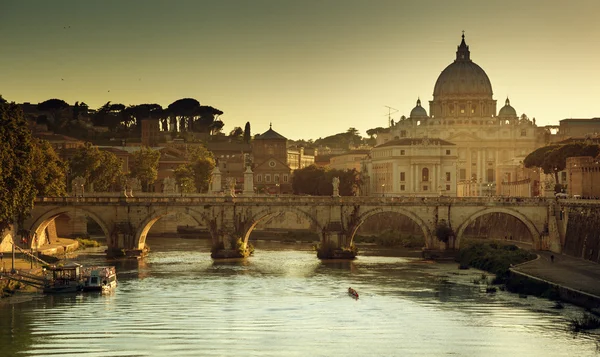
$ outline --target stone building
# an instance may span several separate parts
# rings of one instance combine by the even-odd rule
[[[524,114],[519,117],[507,97],[503,107],[497,112],[496,101],[493,97],[492,85],[485,71],[471,60],[469,46],[467,47],[464,36],[456,52],[456,59],[442,71],[435,84],[433,92],[433,98],[429,103],[429,114],[418,99],[408,118],[403,117],[391,127],[388,133],[381,133],[377,138],[377,146],[406,138],[416,139],[429,138],[440,141],[440,146],[447,146],[456,159],[451,170],[444,168],[442,178],[449,171],[451,190],[447,191],[460,196],[483,195],[486,190],[493,187],[493,194],[500,194],[498,182],[514,182],[513,173],[527,155],[537,148],[545,145],[546,129],[537,127],[534,120],[529,120]],[[423,181],[422,169],[427,169],[430,173],[436,170],[434,164],[440,159],[437,152],[432,156],[388,157],[391,165],[402,165],[408,159],[411,166],[406,172],[407,181],[417,183],[406,187],[405,194],[421,194],[424,186],[430,188],[438,186],[438,182],[427,183]],[[379,192],[379,182],[371,180],[369,189],[373,192]],[[401,184],[394,176],[393,192],[401,193],[398,188]],[[469,189],[457,190],[456,186],[468,185]],[[443,181],[442,188],[447,185]],[[370,172],[368,176],[374,177]]]
[[[370,156],[365,162],[366,166],[364,171],[369,174],[363,174],[362,180],[369,183],[363,190],[362,195],[376,194],[381,195],[403,195],[436,196],[443,195],[456,196],[456,173],[455,165],[457,157],[456,145],[441,139],[417,138],[402,138],[389,141],[372,149]]]
[[[571,157],[566,160],[567,187],[569,196],[573,196],[577,195],[586,198],[595,198],[600,197],[600,162],[596,159],[592,157]]]
[[[291,174],[292,170],[288,163],[287,138],[274,131],[271,124],[269,130],[262,134],[256,136],[252,142],[252,146],[254,181],[254,186],[258,192],[265,192],[275,194],[292,192],[291,181]]]

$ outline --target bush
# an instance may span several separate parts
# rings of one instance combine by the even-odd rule
[[[100,243],[94,240],[78,237],[76,239],[82,247],[86,248],[89,247],[99,247],[100,245]]]
[[[495,243],[488,244],[484,243],[475,243],[459,251],[458,262],[463,266],[467,265],[496,274],[496,279],[493,281],[497,283],[505,282],[509,275],[511,265],[516,265],[534,259],[536,255],[521,249],[515,246],[502,246]]]

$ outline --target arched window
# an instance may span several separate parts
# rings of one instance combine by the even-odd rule
[[[429,172],[428,168],[423,168],[422,171],[422,181],[424,182],[428,182],[429,180]]]

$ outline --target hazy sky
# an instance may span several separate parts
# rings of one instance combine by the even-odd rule
[[[291,139],[315,139],[356,127],[364,136],[367,129],[387,125],[387,105],[400,110],[391,117],[396,120],[403,114],[408,116],[418,97],[426,104],[431,99],[435,81],[443,69],[452,62],[463,29],[474,61],[488,73],[499,110],[508,94],[517,112],[536,118],[538,125],[557,124],[560,119],[600,117],[600,0],[509,0],[497,1],[467,0],[236,0],[50,1],[0,0],[0,32],[3,36],[0,55],[0,93],[6,100],[35,103],[57,97],[68,102],[83,101],[95,109],[108,101],[126,104],[158,103],[165,106],[180,98],[191,97],[224,111],[225,132],[250,121],[253,134],[265,132],[272,121],[274,130]]]

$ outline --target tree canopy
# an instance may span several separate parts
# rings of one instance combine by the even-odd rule
[[[75,177],[80,176],[86,180],[87,190],[93,186],[94,191],[103,192],[110,191],[116,189],[120,182],[120,180],[123,175],[121,163],[119,159],[113,153],[101,150],[87,142],[85,147],[76,151],[69,161],[69,184]]]
[[[539,167],[547,174],[553,174],[556,182],[558,182],[558,172],[563,171],[566,167],[566,159],[570,157],[585,156],[597,157],[600,152],[600,148],[597,144],[573,143],[560,145],[550,145],[538,149],[529,154],[523,161],[525,167]]]
[[[48,141],[38,139],[34,139],[33,144],[32,177],[34,181],[34,185],[38,196],[53,197],[62,196],[66,194],[66,185],[65,174],[67,166],[65,162],[60,158]]]
[[[158,164],[161,154],[159,151],[153,150],[147,147],[142,147],[141,150],[134,152],[131,156],[130,173],[131,177],[139,179],[142,185],[142,189],[147,192],[150,190],[150,186],[155,182],[158,176]]]
[[[34,152],[33,141],[25,119],[21,110],[16,104],[0,102],[0,160],[1,164],[0,169],[0,230],[5,229],[16,221],[21,224],[32,208],[37,193],[32,175]]]
[[[339,186],[339,194],[342,196],[352,196],[356,194],[361,182],[359,173],[355,169],[349,170],[338,170],[334,169],[328,170],[312,165],[301,169],[295,170],[292,179],[292,187],[295,194],[304,194],[322,196],[328,196],[333,194],[333,187],[332,182],[334,177],[338,177],[340,181]]]

